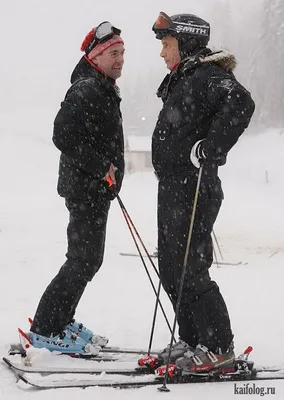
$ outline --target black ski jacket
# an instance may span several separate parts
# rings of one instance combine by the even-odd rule
[[[113,81],[88,63],[83,56],[71,75],[71,86],[68,91],[54,122],[53,141],[55,145],[61,152],[59,167],[58,192],[60,196],[71,199],[77,199],[88,201],[96,199],[99,193],[109,199],[113,199],[120,190],[124,173],[124,145],[119,90]],[[116,174],[116,184],[109,189],[104,178],[108,171],[112,162],[117,169]]]
[[[198,140],[205,139],[201,145],[207,157],[206,165],[213,174],[217,174],[219,165],[225,164],[228,151],[234,146],[240,136],[247,127],[253,114],[255,106],[250,94],[236,79],[232,72],[236,64],[235,56],[226,51],[212,53],[210,49],[204,49],[202,54],[184,60],[179,64],[178,68],[167,75],[158,90],[157,95],[163,99],[163,107],[159,115],[152,139],[152,162],[158,178],[170,176],[187,176],[197,171],[190,160],[190,153],[193,146]]]

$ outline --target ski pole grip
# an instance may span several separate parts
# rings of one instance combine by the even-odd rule
[[[110,176],[108,176],[105,178],[109,185],[110,188],[114,183]]]

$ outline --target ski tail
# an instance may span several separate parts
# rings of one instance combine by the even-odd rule
[[[34,346],[32,344],[32,343],[29,337],[22,329],[18,328],[19,338],[20,338],[20,342],[24,350],[27,350]]]

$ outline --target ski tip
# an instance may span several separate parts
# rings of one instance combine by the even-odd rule
[[[30,324],[31,326],[33,322],[32,318],[28,317],[28,321]]]
[[[17,376],[19,379],[20,380],[24,382],[25,384],[29,384],[29,382],[23,375],[19,374]]]
[[[244,352],[245,355],[249,354],[253,351],[253,347],[252,346],[248,346]]]
[[[11,364],[10,360],[5,357],[2,358],[2,359],[6,364],[7,365],[11,368],[13,367],[12,362]]]

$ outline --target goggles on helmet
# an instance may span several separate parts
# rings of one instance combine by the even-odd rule
[[[90,43],[87,47],[86,50],[86,54],[87,54],[94,48],[96,44],[105,42],[112,38],[115,35],[120,35],[121,31],[121,30],[113,26],[110,22],[106,21],[100,24],[95,30],[93,38]]]
[[[193,21],[183,22],[175,21],[164,12],[160,12],[158,17],[152,28],[156,35],[159,39],[167,34],[173,36],[181,34],[187,34],[192,36],[205,37],[209,37],[210,33],[210,26],[203,24],[202,25],[194,23]]]
[[[165,13],[164,12],[160,12],[158,17],[156,21],[153,26],[153,31],[163,31],[170,30],[168,29],[172,26],[173,22],[169,16]]]

